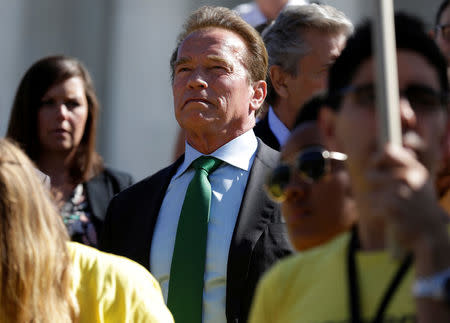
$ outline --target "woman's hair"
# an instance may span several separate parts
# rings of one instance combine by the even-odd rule
[[[0,139],[0,257],[1,261],[0,270],[0,322],[75,322],[78,315],[78,305],[72,288],[71,261],[67,247],[68,236],[64,225],[47,191],[41,182],[32,163],[24,153],[7,139]]]
[[[38,111],[41,106],[42,99],[51,87],[73,77],[79,77],[83,82],[88,105],[88,115],[83,136],[70,166],[69,173],[74,183],[80,183],[99,173],[103,168],[103,162],[95,149],[96,133],[96,126],[99,110],[99,106],[91,78],[87,70],[80,61],[74,58],[65,56],[50,56],[42,59],[33,64],[24,75],[17,89],[12,109],[7,132],[7,137],[17,142],[30,158],[37,163],[41,152],[38,137]]]

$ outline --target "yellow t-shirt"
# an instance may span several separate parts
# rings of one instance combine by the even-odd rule
[[[281,261],[270,270],[263,278],[258,286],[250,316],[249,323],[287,323],[291,322],[306,323],[341,323],[350,322],[349,299],[349,283],[347,277],[347,253],[350,237],[350,233],[344,233],[322,246],[292,256]],[[364,320],[368,322],[373,319],[386,290],[396,272],[400,266],[400,262],[395,261],[385,252],[368,252],[356,251],[356,261],[359,280],[361,315]],[[415,322],[415,305],[411,290],[415,272],[411,266],[391,300],[385,312],[385,322]]]
[[[73,287],[79,303],[80,313],[79,322],[99,323],[114,322],[120,323],[124,322],[135,323],[141,322],[150,323],[169,323],[174,321],[164,302],[159,285],[150,273],[142,266],[126,258],[105,253],[93,248],[69,241],[68,246],[73,265]]]

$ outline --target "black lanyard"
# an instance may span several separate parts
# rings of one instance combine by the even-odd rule
[[[359,242],[356,227],[354,227],[351,234],[351,238],[347,256],[347,276],[349,284],[349,299],[351,318],[351,323],[362,323],[360,309],[360,292],[358,282],[358,275],[355,258],[356,251],[359,247]],[[391,281],[387,290],[386,290],[381,303],[379,306],[375,317],[372,321],[372,323],[379,323],[383,322],[383,317],[386,309],[394,293],[398,287],[406,273],[412,262],[412,256],[410,253],[404,260]]]

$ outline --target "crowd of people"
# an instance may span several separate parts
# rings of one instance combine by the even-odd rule
[[[99,104],[89,72],[78,59],[66,56],[48,56],[34,63],[23,76],[14,98],[6,136],[0,143],[0,322],[165,322],[189,323],[252,322],[328,322],[450,322],[450,139],[449,104],[450,0],[443,1],[438,10],[433,30],[428,32],[420,20],[404,13],[395,14],[395,28],[402,146],[379,142],[372,28],[370,19],[355,28],[344,13],[330,6],[302,1],[259,1],[234,8],[204,6],[189,14],[169,59],[175,116],[182,130],[183,151],[171,165],[134,184],[130,174],[106,167],[95,147]],[[393,258],[387,237],[393,237],[404,252]]]

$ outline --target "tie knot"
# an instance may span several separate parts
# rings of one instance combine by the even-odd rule
[[[202,156],[193,161],[192,165],[196,171],[200,169],[201,169],[205,170],[209,175],[211,173],[219,167],[222,163],[222,161],[214,157],[208,156]]]

